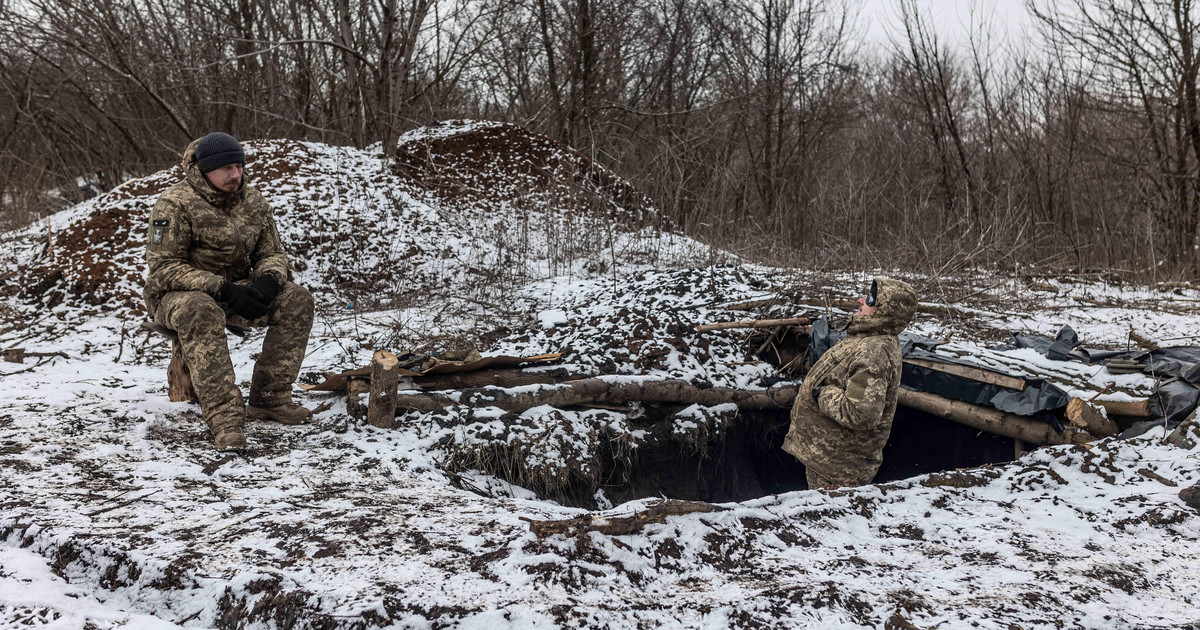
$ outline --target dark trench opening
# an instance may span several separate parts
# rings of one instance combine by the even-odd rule
[[[619,471],[612,471],[602,489],[606,498],[614,504],[641,498],[653,497],[712,502],[739,502],[779,493],[807,489],[804,466],[781,448],[790,423],[788,410],[771,411],[743,411],[701,449],[674,440],[646,440],[639,445],[632,460]],[[933,472],[1011,461],[1015,458],[1015,440],[988,433],[936,416],[904,407],[897,407],[890,437],[884,449],[882,466],[874,479],[876,483],[898,480]],[[580,497],[566,502],[593,508],[591,497]]]

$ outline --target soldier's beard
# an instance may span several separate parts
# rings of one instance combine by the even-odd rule
[[[229,194],[236,192],[240,186],[241,182],[240,178],[236,179],[230,178],[219,184],[210,181],[210,184],[219,191]]]

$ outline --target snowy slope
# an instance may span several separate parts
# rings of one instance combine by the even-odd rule
[[[193,404],[167,402],[164,342],[136,331],[141,272],[140,218],[177,173],[164,170],[51,218],[49,254],[46,224],[0,236],[1,347],[62,354],[0,364],[0,627],[439,627],[1200,628],[1200,513],[1180,500],[1180,490],[1200,482],[1200,450],[1165,443],[1161,429],[1136,439],[1040,449],[1013,462],[848,490],[782,492],[668,519],[628,535],[585,533],[537,539],[524,519],[565,519],[587,513],[462,464],[474,451],[505,441],[522,465],[553,479],[596,468],[614,448],[647,449],[654,438],[637,410],[536,408],[517,415],[485,407],[403,414],[394,430],[374,429],[348,417],[343,396],[296,392],[318,414],[310,427],[249,424],[250,449],[243,457],[217,454]],[[303,370],[310,375],[362,365],[373,349],[438,349],[465,339],[505,355],[565,351],[564,368],[604,379],[679,378],[704,386],[754,388],[775,375],[772,366],[749,356],[745,333],[696,334],[694,324],[748,317],[723,305],[779,293],[848,298],[868,280],[865,274],[820,275],[741,264],[704,265],[710,253],[687,238],[662,232],[619,190],[598,213],[594,193],[579,207],[570,194],[521,195],[467,155],[469,134],[488,131],[483,145],[497,152],[498,133],[544,163],[572,164],[568,151],[493,124],[452,123],[405,137],[437,158],[399,170],[371,151],[276,141],[252,142],[252,174],[274,207],[301,281],[317,293],[321,309]],[[1131,325],[1163,338],[1197,334],[1194,289],[1176,294],[1100,281],[1063,285],[1057,294],[1033,294],[1018,281],[966,278],[964,284],[991,287],[961,304],[962,320],[924,314],[912,328],[969,353],[1005,329],[1050,334],[1069,323],[1095,346],[1118,346]],[[711,444],[744,418],[731,409],[693,407],[663,412],[680,444]],[[260,334],[230,344],[238,375],[248,380]],[[614,517],[646,510],[656,499],[650,496],[599,512]],[[935,302],[956,301],[919,276],[905,275]],[[776,307],[753,315],[820,315],[822,307]],[[1100,388],[1105,376],[1065,371]],[[438,165],[435,182],[421,165]],[[1127,376],[1132,393],[1146,385]]]

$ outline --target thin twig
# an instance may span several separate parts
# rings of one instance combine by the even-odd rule
[[[103,513],[123,507],[144,499],[161,491],[161,489],[156,489],[144,495],[142,495],[116,505],[105,508],[86,514],[89,517],[93,517]]]

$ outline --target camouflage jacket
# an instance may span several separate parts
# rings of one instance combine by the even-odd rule
[[[878,278],[876,312],[870,317],[852,316],[846,338],[826,352],[810,370],[800,388],[791,413],[791,425],[782,448],[818,474],[843,486],[862,485],[870,482],[880,467],[883,448],[888,439],[897,402],[902,363],[898,334],[907,326],[915,313],[917,298],[912,288],[902,281]],[[822,384],[819,400],[814,400],[811,389]]]
[[[151,315],[155,313],[163,294],[174,291],[201,291],[218,298],[221,286],[227,280],[253,279],[267,273],[272,274],[281,284],[289,279],[289,264],[281,243],[270,206],[260,193],[243,179],[241,188],[231,195],[211,188],[195,162],[196,140],[184,152],[182,166],[187,177],[162,193],[151,211],[148,228],[146,256],[148,270],[143,297]]]

